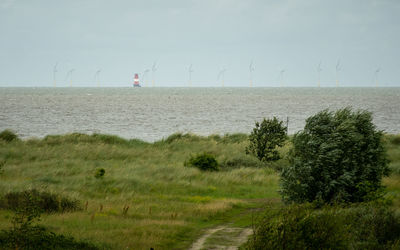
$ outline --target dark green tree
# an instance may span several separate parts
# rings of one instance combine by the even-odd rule
[[[359,202],[374,199],[382,189],[381,182],[382,177],[388,174],[389,170],[385,150],[382,143],[382,132],[377,130],[372,121],[372,114],[367,111],[352,111],[349,107],[333,112],[324,110],[306,120],[305,128],[293,136],[293,147],[289,155],[290,166],[284,169],[281,175],[281,192],[283,199],[289,202],[311,202],[315,200],[326,202]]]
[[[281,158],[280,157],[277,148],[282,146],[285,141],[287,137],[287,128],[284,126],[282,121],[279,121],[275,116],[271,119],[263,119],[262,123],[256,122],[255,127],[251,133],[249,137],[249,145],[246,149],[246,154],[251,154],[257,157],[261,161],[275,161]]]

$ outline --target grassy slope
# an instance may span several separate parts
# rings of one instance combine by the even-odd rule
[[[189,246],[200,232],[201,228],[217,223],[216,218],[223,220],[223,212],[227,216],[240,212],[245,207],[255,205],[243,200],[259,198],[278,197],[277,190],[278,177],[271,170],[250,168],[214,173],[203,173],[196,169],[183,167],[183,162],[193,153],[205,151],[215,153],[220,161],[238,158],[249,159],[244,153],[245,140],[240,136],[202,138],[194,136],[189,136],[166,142],[160,142],[149,144],[138,141],[126,141],[116,137],[102,136],[90,136],[74,134],[62,136],[50,136],[42,140],[31,140],[7,144],[0,141],[0,160],[6,160],[6,164],[0,177],[0,192],[4,193],[13,190],[24,190],[28,188],[45,189],[79,199],[83,204],[88,200],[88,211],[42,216],[42,223],[54,231],[71,235],[78,238],[104,243],[117,249],[126,248],[140,249],[153,247],[162,248],[183,248]],[[3,229],[8,226],[8,220],[3,217],[10,212],[0,211],[0,225]],[[104,168],[106,173],[103,179],[93,178],[97,168]],[[125,204],[130,206],[127,217],[122,216],[122,209]],[[100,213],[100,205],[104,207]]]
[[[233,220],[238,225],[249,225],[252,216],[245,212],[246,209],[262,206],[262,199],[278,199],[278,175],[269,168],[240,168],[215,173],[205,172],[183,166],[183,162],[192,154],[206,151],[215,154],[220,162],[228,160],[239,165],[252,165],[256,161],[243,153],[246,143],[246,136],[242,135],[200,137],[172,135],[168,140],[150,144],[135,140],[127,141],[117,137],[100,135],[91,136],[75,134],[61,136],[49,136],[42,140],[34,140],[14,142],[7,144],[0,141],[0,161],[5,160],[6,164],[0,177],[0,193],[31,188],[45,189],[79,199],[82,203],[89,202],[87,211],[42,216],[41,224],[48,226],[52,231],[71,235],[79,239],[87,239],[118,249],[129,247],[133,249],[148,249],[152,247],[159,249],[172,249],[187,248],[200,233],[202,228]],[[400,178],[397,173],[384,180],[391,196],[395,198],[395,204],[400,207]],[[390,143],[394,137],[385,137],[389,145],[389,158],[396,160],[390,164],[395,169],[399,168],[400,146]],[[0,211],[0,228],[9,227],[9,211]],[[104,168],[106,173],[103,179],[93,178],[97,168]],[[127,217],[122,215],[124,205],[130,205]],[[284,160],[276,165],[287,164]],[[288,145],[282,150],[287,151]]]

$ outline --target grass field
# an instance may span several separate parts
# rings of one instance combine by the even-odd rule
[[[33,139],[6,143],[0,139],[0,162],[5,162],[0,178],[0,194],[34,188],[49,191],[80,200],[83,207],[83,211],[42,215],[40,223],[53,231],[93,242],[104,248],[123,249],[148,249],[152,247],[159,249],[187,249],[201,234],[203,229],[231,221],[238,226],[250,226],[254,216],[251,211],[256,211],[270,201],[279,201],[279,175],[277,169],[288,162],[284,159],[270,166],[266,166],[244,153],[247,142],[247,136],[242,134],[203,137],[175,134],[164,140],[153,143],[148,143],[137,140],[125,140],[114,136],[70,134],[61,136],[48,136],[42,139]],[[390,177],[383,179],[389,195],[394,201],[395,206],[400,207],[400,149],[399,136],[387,135],[385,139],[393,171]],[[215,155],[222,166],[222,170],[218,172],[202,172],[197,169],[184,167],[184,162],[193,154],[207,152]],[[6,210],[0,210],[0,230],[9,227],[11,212]],[[101,168],[106,171],[103,178],[95,178],[96,171]],[[288,142],[280,153],[285,154],[291,146]],[[125,216],[122,211],[124,206],[130,206]]]

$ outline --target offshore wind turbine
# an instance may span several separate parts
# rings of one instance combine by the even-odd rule
[[[225,68],[221,70],[220,70],[217,76],[217,80],[218,82],[221,77],[221,86],[224,87],[224,77],[226,69]]]
[[[380,66],[379,68],[376,69],[374,75],[376,86],[377,88],[379,86],[378,75],[381,70]]]
[[[341,69],[340,59],[339,59],[336,65],[336,87],[339,87],[339,72]]]
[[[94,79],[97,83],[97,87],[100,87],[100,81],[99,74],[100,74],[102,70],[100,69],[99,69],[95,72]]]
[[[318,87],[320,87],[320,73],[322,70],[321,65],[322,63],[321,60],[317,68],[318,76]]]
[[[192,68],[192,64],[191,63],[188,69],[189,79],[189,81],[188,81],[190,88],[192,85],[192,79],[191,81],[192,72],[194,72]]]
[[[152,68],[152,87],[156,86],[155,85],[155,73],[157,70],[157,62],[154,62]]]
[[[147,74],[150,70],[149,69],[145,69],[142,75],[142,80],[145,86],[147,87],[147,84],[145,80],[147,78],[145,78]]]
[[[68,71],[66,76],[66,80],[68,80],[69,77],[70,80],[70,87],[72,87],[72,74],[75,70],[76,69],[72,69]]]
[[[283,87],[284,85],[283,81],[283,77],[285,72],[285,69],[282,69],[280,72],[280,86]]]
[[[54,67],[53,70],[53,82],[55,88],[56,86],[56,76],[57,70],[58,62],[57,62]]]
[[[249,66],[250,80],[250,87],[252,87],[253,83],[253,73],[255,69],[253,65],[253,61],[252,60]]]

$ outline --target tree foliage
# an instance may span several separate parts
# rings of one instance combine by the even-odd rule
[[[279,121],[275,116],[271,119],[263,119],[262,123],[256,122],[255,127],[249,136],[249,140],[250,144],[246,149],[246,154],[251,154],[257,157],[261,161],[275,161],[280,159],[279,152],[278,154],[277,147],[281,147],[286,139],[286,134],[287,128],[284,126],[282,121]]]
[[[306,120],[305,128],[293,137],[293,147],[289,155],[290,166],[283,170],[281,181],[282,188],[281,193],[285,201],[293,202],[302,202],[318,200],[325,202],[359,202],[374,199],[382,188],[381,183],[382,177],[388,174],[388,163],[382,141],[382,132],[377,130],[372,121],[372,113],[362,110],[353,112],[350,108],[339,109],[334,113],[327,110],[322,111]]]

